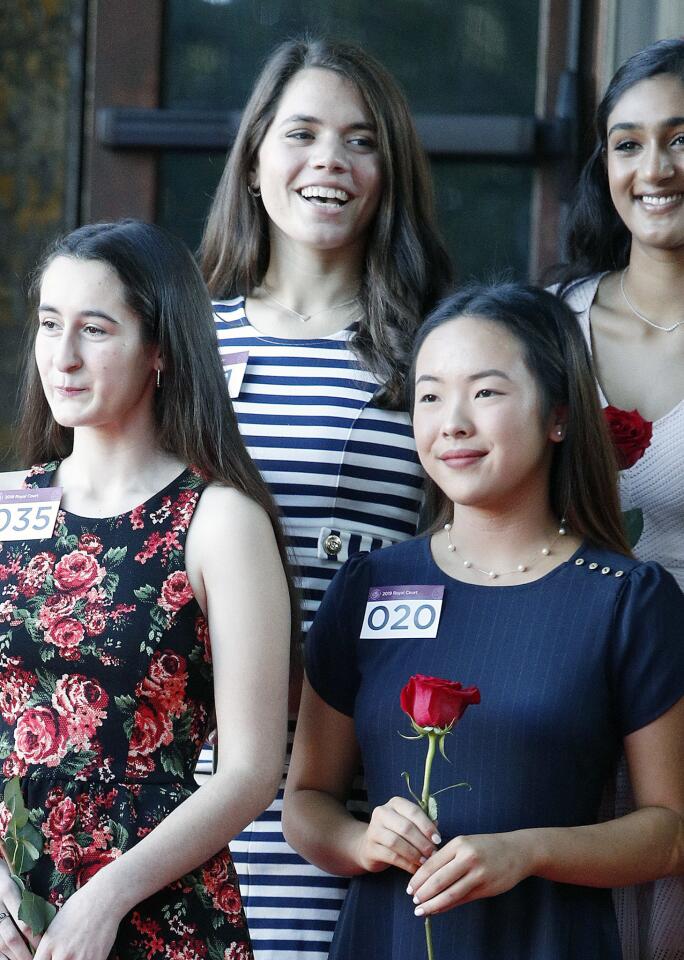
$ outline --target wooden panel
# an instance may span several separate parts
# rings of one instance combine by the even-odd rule
[[[148,151],[115,151],[97,143],[95,122],[96,112],[101,107],[157,107],[159,102],[163,0],[96,0],[91,4],[86,85],[84,180],[81,202],[81,221],[86,222],[132,216],[152,221],[155,217],[156,181],[156,155]]]

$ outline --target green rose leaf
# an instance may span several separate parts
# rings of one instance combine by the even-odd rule
[[[437,802],[434,796],[430,795],[428,799],[428,808],[427,812],[430,819],[434,822],[436,822],[438,817],[438,807]]]
[[[7,835],[4,842],[8,858],[11,864],[13,873],[18,874],[24,874],[31,870],[39,858],[40,854],[32,844],[27,844],[22,840]]]
[[[28,813],[25,807],[20,785],[18,777],[9,778],[5,786],[4,793],[4,801],[12,816],[11,827],[18,830],[28,822]]]
[[[31,928],[34,934],[42,934],[46,929],[56,914],[56,910],[55,906],[49,903],[39,896],[30,891],[25,890],[22,895],[18,918],[28,924]]]

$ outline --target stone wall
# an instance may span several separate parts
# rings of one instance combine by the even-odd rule
[[[26,300],[27,279],[42,251],[52,238],[77,224],[80,156],[81,101],[85,0],[1,0],[0,17],[0,465],[16,465],[10,450],[19,376],[19,355],[28,315]]]

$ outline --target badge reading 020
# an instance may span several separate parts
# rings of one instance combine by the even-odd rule
[[[22,540],[39,540],[51,538],[60,506],[62,490],[59,486],[58,487],[32,488],[0,491],[0,542]]]
[[[437,635],[441,613],[444,589],[444,585],[394,585],[373,587],[369,591],[360,638],[364,639],[381,638],[399,638],[409,636],[415,638],[434,639]]]

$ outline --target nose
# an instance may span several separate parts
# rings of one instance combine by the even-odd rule
[[[58,340],[53,358],[53,363],[56,369],[65,373],[79,368],[82,362],[80,356],[75,333],[64,331]]]
[[[311,164],[313,168],[318,170],[343,171],[348,169],[349,164],[344,147],[338,137],[334,136],[321,136],[316,143],[316,150],[312,151],[311,160]]]
[[[442,426],[442,434],[445,438],[454,437],[467,437],[472,435],[473,431],[473,424],[463,406],[460,402],[454,402],[445,412],[445,416]]]
[[[641,170],[642,176],[646,179],[652,182],[657,182],[670,177],[674,174],[674,167],[668,149],[659,143],[652,143],[644,150]]]

